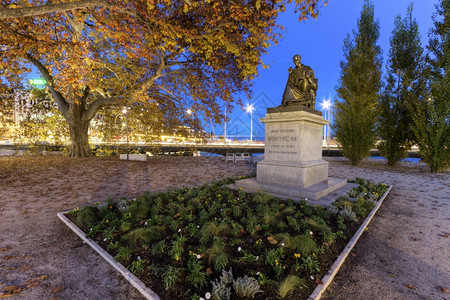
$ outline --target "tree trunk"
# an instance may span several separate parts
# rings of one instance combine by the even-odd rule
[[[75,157],[88,157],[93,155],[89,143],[88,136],[89,122],[83,122],[79,122],[69,123],[71,143],[69,150],[68,156]]]

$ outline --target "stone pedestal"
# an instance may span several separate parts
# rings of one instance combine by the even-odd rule
[[[236,182],[236,186],[251,191],[261,191],[273,194],[277,196],[285,196],[294,200],[303,198],[318,199],[346,184],[346,180],[332,179],[328,178],[328,163],[322,159],[322,129],[328,122],[323,119],[321,112],[302,106],[288,106],[286,107],[269,108],[265,118],[259,120],[266,124],[265,133],[265,151],[264,160],[257,164],[257,178],[249,179]]]

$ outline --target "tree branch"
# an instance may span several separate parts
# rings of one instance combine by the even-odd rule
[[[69,11],[69,10],[99,6],[107,7],[112,5],[103,0],[87,0],[83,1],[80,1],[64,3],[52,4],[47,4],[38,6],[17,8],[12,8],[0,9],[0,19],[13,18],[20,18],[34,16],[56,12]]]
[[[31,54],[27,53],[26,57],[40,72],[46,81],[47,82],[47,86],[49,89],[54,99],[58,105],[59,109],[64,117],[67,118],[67,114],[69,107],[69,105],[65,98],[64,98],[60,92],[55,90],[54,85],[53,79],[49,72],[48,71],[38,60],[34,58]]]
[[[95,115],[100,107],[107,104],[111,104],[117,102],[119,98],[115,97],[105,97],[101,96],[89,105],[88,106],[86,111],[84,115],[83,116],[83,121],[90,121]]]

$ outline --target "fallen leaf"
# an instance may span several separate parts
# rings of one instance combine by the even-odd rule
[[[42,281],[43,281],[49,276],[47,275],[42,275],[37,277],[36,277],[29,280],[25,282],[25,284],[27,287],[28,288],[36,287],[40,285]]]
[[[12,285],[11,286],[7,286],[2,289],[8,293],[20,293],[22,290],[22,288],[18,286]]]
[[[323,285],[323,283],[320,278],[316,278],[315,283],[317,285]]]
[[[4,255],[3,260],[8,260],[14,257],[15,256],[5,256]]]
[[[436,288],[440,291],[448,294],[450,293],[450,289],[446,287],[440,286],[436,286]]]
[[[416,290],[416,287],[413,286],[409,284],[404,284],[404,286],[412,290]]]
[[[266,240],[268,240],[270,244],[276,244],[279,242],[271,236],[270,236],[266,238],[268,239]]]
[[[0,299],[3,298],[11,297],[13,295],[10,293],[2,294],[4,293],[0,294]]]
[[[56,286],[52,287],[52,289],[51,293],[54,294],[58,293],[64,290],[65,289],[66,289],[65,285],[59,285],[61,286]]]
[[[24,265],[20,267],[19,266],[18,271],[19,271],[23,272],[29,270],[31,267],[27,265]]]
[[[6,251],[12,248],[9,247],[4,247],[0,248],[0,250],[1,252]]]
[[[357,255],[353,253],[350,253],[351,256],[356,257]]]
[[[212,268],[207,268],[206,272],[209,276],[210,275],[213,273],[211,269]]]
[[[443,234],[438,234],[438,236],[445,238],[450,238],[450,234],[449,233],[445,233]]]
[[[392,245],[388,244],[386,246],[390,248],[394,248]]]
[[[15,267],[6,267],[5,270],[14,270],[17,268]]]

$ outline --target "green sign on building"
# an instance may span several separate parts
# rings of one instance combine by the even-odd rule
[[[42,79],[31,79],[29,82],[29,84],[34,85],[46,85],[46,80]]]

